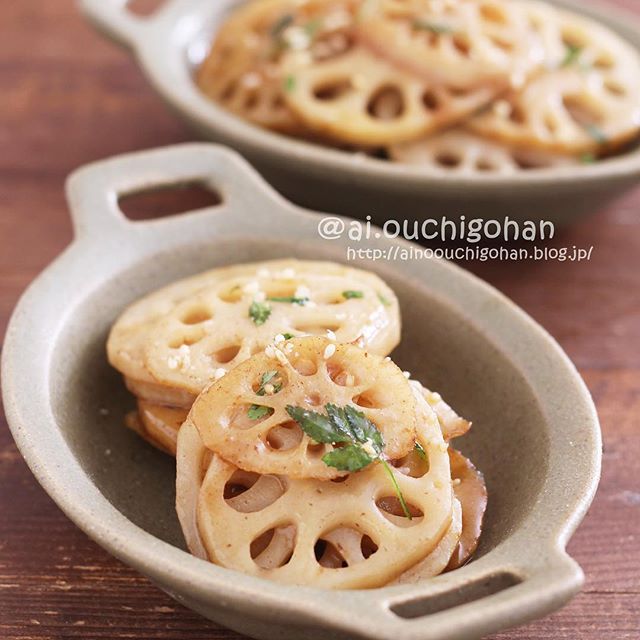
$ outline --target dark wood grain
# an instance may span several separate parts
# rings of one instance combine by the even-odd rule
[[[575,361],[595,397],[602,421],[605,443],[603,478],[595,503],[568,548],[587,572],[585,591],[559,613],[516,630],[495,635],[495,639],[568,640],[634,639],[640,638],[640,254],[640,193],[639,189],[614,206],[562,233],[561,244],[595,247],[592,261],[580,263],[471,264],[467,265],[515,300],[554,335]],[[79,17],[71,0],[19,0],[0,4],[0,23],[4,26],[0,47],[0,329],[2,333],[18,296],[35,275],[61,251],[72,237],[62,188],[65,176],[78,165],[117,153],[187,140],[191,135],[161,105],[127,55],[99,38]],[[68,521],[36,483],[16,449],[4,421],[0,430],[0,637],[8,639],[57,638],[230,639],[240,636],[214,625],[178,605],[143,578],[105,553]],[[610,0],[640,14],[637,0]]]

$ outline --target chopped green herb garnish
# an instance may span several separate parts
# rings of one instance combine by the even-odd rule
[[[604,145],[608,143],[608,139],[606,135],[597,125],[593,124],[585,124],[585,129],[590,136],[600,145]]]
[[[566,54],[560,66],[563,67],[571,66],[577,62],[583,50],[583,47],[571,44],[566,44]]]
[[[287,333],[282,334],[285,340],[289,340],[294,338],[295,336],[292,334],[287,332]]]
[[[286,92],[290,93],[294,91],[296,87],[296,80],[294,76],[290,75],[289,75],[284,78],[283,85],[283,87]]]
[[[310,301],[308,297],[285,296],[283,297],[268,297],[267,300],[272,302],[281,303],[289,303],[298,305],[303,306]]]
[[[423,447],[419,442],[416,442],[415,445],[414,449],[416,453],[423,461],[427,461],[427,456],[426,452]]]
[[[281,37],[285,29],[293,24],[294,20],[294,16],[291,14],[285,14],[280,17],[273,25],[271,29],[271,36],[276,39]]]
[[[271,309],[269,305],[260,302],[254,301],[249,308],[249,316],[255,324],[259,326],[265,323],[269,317],[271,313]]]
[[[287,404],[286,410],[290,417],[297,422],[305,433],[316,442],[343,446],[339,446],[324,455],[322,459],[326,465],[343,471],[356,472],[375,462],[380,462],[390,477],[396,494],[406,517],[413,519],[405,501],[392,469],[382,457],[384,442],[382,434],[375,425],[360,411],[349,405],[342,407],[329,403],[325,405],[326,415]]]
[[[419,30],[425,30],[438,35],[443,34],[450,34],[454,32],[453,28],[445,24],[435,23],[421,19],[415,19],[412,24],[413,28]]]
[[[316,19],[311,20],[304,25],[304,29],[308,36],[313,39],[320,30],[323,24],[321,19]]]
[[[247,415],[250,420],[258,420],[263,418],[273,412],[273,409],[269,407],[261,405],[257,405],[253,404],[248,410]]]
[[[595,155],[592,153],[585,153],[580,156],[580,162],[584,164],[591,164],[595,163],[597,159]]]
[[[278,393],[282,388],[282,381],[276,380],[280,375],[278,371],[274,370],[272,371],[268,371],[263,374],[261,378],[260,386],[256,392],[256,395],[262,396],[266,394],[265,386],[272,383],[273,389],[273,394]]]
[[[356,299],[363,298],[365,294],[361,291],[357,290],[347,290],[342,292],[342,296],[346,299]]]
[[[378,292],[377,296],[379,300],[383,305],[388,307],[391,306],[391,303],[383,294],[379,293]]]
[[[258,390],[256,391],[256,395],[263,396],[266,394],[266,386],[271,384],[273,388],[271,395],[277,393],[282,390],[282,381],[278,379],[280,374],[277,370],[274,370],[263,373]],[[262,405],[253,404],[249,408],[247,413],[248,417],[252,420],[260,419],[267,415],[273,409]]]

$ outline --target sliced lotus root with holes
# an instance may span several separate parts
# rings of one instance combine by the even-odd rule
[[[398,162],[419,166],[429,170],[436,170],[457,175],[484,175],[489,174],[510,175],[527,170],[580,165],[580,160],[575,157],[533,149],[519,148],[486,138],[462,129],[454,129],[426,138],[390,146],[388,152],[391,159]]]
[[[495,103],[490,110],[470,120],[469,126],[479,134],[522,147],[545,149],[567,154],[594,153],[615,149],[637,136],[640,130],[640,57],[634,48],[604,26],[581,16],[558,10],[544,12],[544,19],[538,18],[539,28],[547,45],[549,65],[557,68],[537,77],[523,90]],[[537,6],[532,15],[541,10]]]
[[[179,429],[188,416],[188,410],[181,408],[177,408],[154,404],[143,401],[138,401],[138,413],[129,414],[136,417],[135,421],[128,416],[126,424],[154,446],[171,455],[175,456]]]
[[[340,406],[353,405],[375,424],[385,440],[384,456],[394,459],[412,450],[416,426],[415,401],[411,387],[399,368],[390,361],[349,344],[337,344],[320,336],[292,340],[269,353],[262,352],[241,363],[202,392],[192,407],[189,418],[197,427],[206,446],[240,468],[261,473],[280,473],[295,477],[310,477],[328,480],[345,474],[326,465],[321,457],[334,447],[329,444],[319,444],[310,439],[287,413],[286,406],[291,405],[323,413],[326,403]],[[264,392],[263,376],[268,373],[271,377],[271,394]],[[257,416],[254,407],[265,407]]]
[[[326,57],[338,45],[352,25],[356,2],[352,0],[310,0],[302,3],[294,0],[262,0],[258,2],[250,2],[236,10],[217,33],[211,51],[197,73],[197,82],[204,93],[227,109],[258,125],[285,133],[307,137],[307,132],[287,106],[283,95],[286,90],[286,80],[279,63],[282,54],[290,49],[306,51],[312,57]]]
[[[222,566],[281,582],[328,588],[371,588],[384,585],[423,558],[435,548],[450,527],[453,503],[448,457],[436,418],[424,400],[417,397],[419,425],[417,440],[426,451],[427,462],[414,450],[402,460],[394,462],[394,474],[412,516],[410,520],[402,514],[389,477],[381,464],[373,464],[339,482],[289,478],[281,475],[262,475],[244,472],[214,453],[203,481],[201,475],[203,455],[206,449],[192,423],[188,420],[180,431],[177,464],[177,505],[179,517],[190,549]]]
[[[410,384],[414,392],[422,395],[429,405],[434,411],[439,421],[444,438],[447,442],[454,438],[464,435],[471,427],[471,422],[466,420],[457,414],[448,403],[447,404],[439,393],[430,391],[419,382],[411,379]]]
[[[483,475],[476,468],[470,460],[454,449],[449,448],[449,454],[452,478],[454,483],[454,494],[461,504],[462,508],[462,530],[459,542],[447,566],[447,570],[452,570],[461,566],[468,561],[477,548],[482,529],[483,519],[487,504],[487,490]]]
[[[337,342],[357,342],[371,352],[387,355],[397,344],[401,333],[397,299],[387,285],[374,274],[332,263],[289,260],[245,265],[245,269],[231,268],[227,276],[224,269],[209,273],[211,286],[180,302],[148,330],[144,362],[148,371],[158,383],[197,395],[212,379],[255,354],[263,351],[278,334],[307,335],[334,332]],[[258,297],[266,299],[262,304],[269,306],[270,314],[261,325],[250,314],[253,303]]]
[[[464,119],[491,101],[497,95],[490,86],[467,90],[454,89],[444,84],[433,85],[397,68],[384,59],[378,57],[362,46],[356,45],[342,54],[320,62],[310,62],[306,55],[295,52],[285,55],[282,63],[284,71],[291,80],[291,87],[285,96],[290,107],[310,128],[319,134],[347,143],[366,146],[387,145],[414,139]]]
[[[408,569],[394,580],[390,582],[389,586],[397,584],[407,584],[416,583],[440,574],[446,569],[459,543],[462,527],[462,510],[459,502],[456,498],[453,502],[452,520],[449,527],[435,548],[423,559]]]
[[[540,65],[544,57],[544,50],[539,36],[530,26],[522,4],[505,0],[459,0],[455,2],[436,0],[370,0],[357,24],[359,38],[380,55],[429,82],[465,89],[492,86],[499,90],[522,85],[528,75]]]
[[[107,345],[108,361],[125,376],[129,388],[138,397],[161,404],[190,407],[194,398],[210,380],[252,354],[263,349],[278,334],[306,335],[334,331],[339,342],[358,341],[371,352],[387,355],[400,341],[400,316],[397,298],[391,289],[375,274],[334,263],[296,260],[273,260],[216,269],[180,281],[144,297],[126,310],[112,328]],[[272,313],[264,324],[258,326],[249,316],[249,309],[256,296],[279,297],[293,296],[298,292],[309,296],[309,304],[303,305],[280,302],[268,302]],[[361,297],[345,297],[345,291]]]

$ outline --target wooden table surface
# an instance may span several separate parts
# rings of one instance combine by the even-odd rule
[[[640,188],[607,210],[561,234],[563,245],[595,246],[591,262],[482,264],[468,266],[515,300],[554,335],[579,368],[595,398],[601,418],[605,444],[603,477],[594,505],[568,547],[588,576],[583,592],[558,614],[493,637],[498,639],[640,639]],[[80,18],[70,0],[19,0],[0,4],[0,23],[4,26],[0,49],[0,336],[21,290],[70,242],[71,232],[63,191],[64,177],[81,164],[113,154],[189,140],[191,134],[160,104],[127,54],[99,38]],[[0,430],[0,637],[8,639],[52,638],[123,638],[193,640],[204,638],[241,638],[181,607],[132,570],[108,555],[68,521],[33,479],[4,424]],[[640,12],[639,0],[616,0],[618,4]]]

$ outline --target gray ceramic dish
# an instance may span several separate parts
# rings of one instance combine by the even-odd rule
[[[17,444],[38,480],[63,510],[86,533],[120,559],[144,573],[177,600],[217,622],[257,638],[448,640],[473,638],[547,613],[559,607],[579,590],[584,576],[563,548],[592,500],[599,477],[601,442],[597,416],[586,387],[565,354],[547,333],[498,292],[453,264],[432,260],[362,264],[384,277],[399,295],[403,316],[403,341],[393,356],[401,366],[443,393],[475,426],[460,444],[486,476],[490,497],[485,529],[476,559],[464,568],[416,585],[340,593],[278,585],[211,565],[186,554],[174,511],[174,463],[122,427],[123,416],[133,403],[118,375],[105,361],[107,330],[124,307],[144,293],[183,276],[218,265],[286,256],[343,260],[348,240],[324,241],[317,236],[318,216],[285,202],[237,154],[213,145],[191,144],[124,156],[80,168],[68,181],[68,195],[77,239],[26,291],[10,322],[2,356],[2,386],[5,411]],[[198,180],[221,192],[222,205],[147,222],[131,222],[117,207],[120,195],[179,184]],[[366,246],[388,250],[392,241],[376,239]]]
[[[142,19],[128,12],[124,0],[80,0],[80,6],[95,25],[110,37],[132,50],[150,82],[170,107],[206,139],[224,143],[240,151],[283,193],[301,205],[362,217],[370,213],[377,222],[391,214],[415,218],[461,214],[471,217],[504,217],[527,219],[548,219],[561,224],[598,209],[640,181],[640,149],[618,158],[592,165],[529,171],[510,177],[483,175],[463,177],[357,156],[285,137],[253,126],[219,108],[199,92],[191,77],[195,64],[202,59],[217,28],[239,0],[170,0],[152,17]],[[635,16],[622,13],[609,6],[599,9],[580,0],[552,0],[557,4],[599,19],[640,48],[640,31]]]

